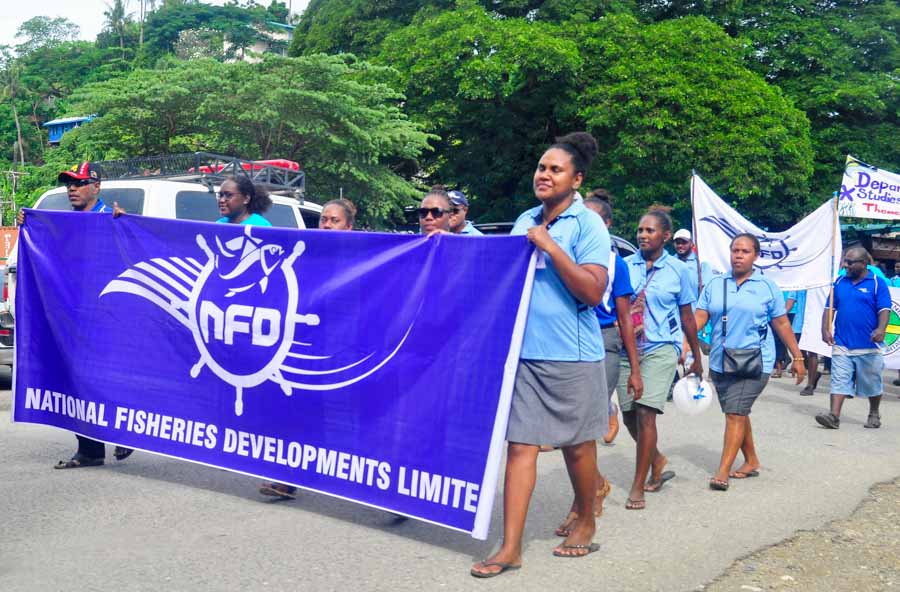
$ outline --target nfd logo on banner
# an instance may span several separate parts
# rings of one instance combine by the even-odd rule
[[[331,356],[306,354],[314,344],[296,339],[298,325],[315,326],[321,322],[318,314],[296,310],[300,299],[299,283],[293,265],[306,249],[304,241],[296,241],[288,254],[281,245],[265,243],[252,235],[252,227],[246,226],[244,235],[222,243],[217,236],[215,242],[218,253],[214,252],[203,235],[196,235],[196,242],[206,256],[205,264],[190,257],[155,258],[135,265],[107,284],[99,296],[117,292],[137,295],[157,305],[190,330],[200,357],[190,370],[191,378],[197,378],[205,367],[220,379],[235,388],[235,415],[243,415],[243,390],[271,381],[279,385],[285,395],[290,396],[294,390],[336,390],[357,382],[376,372],[395,356],[412,330],[413,321],[394,349],[380,360],[374,358],[374,352],[337,367],[311,369],[307,364],[329,360]],[[318,378],[318,381],[300,382],[286,378],[285,373]],[[263,299],[267,306],[258,305]]]
[[[774,268],[778,269],[802,266],[808,263],[810,259],[813,259],[819,255],[812,255],[803,259],[797,259],[788,263],[787,260],[791,253],[797,251],[797,247],[791,247],[788,243],[789,235],[782,238],[769,237],[763,234],[757,234],[756,236],[760,243],[760,254],[754,266],[763,270]],[[699,221],[710,223],[722,231],[729,241],[744,231],[734,225],[724,217],[714,216],[704,216]]]

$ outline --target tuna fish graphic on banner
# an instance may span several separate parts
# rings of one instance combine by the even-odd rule
[[[881,219],[900,219],[900,175],[864,163],[848,155],[839,196],[839,216]]]
[[[829,285],[840,268],[841,239],[840,228],[834,215],[833,200],[827,201],[808,216],[786,231],[780,232],[767,232],[745,218],[720,198],[697,174],[692,179],[692,198],[694,221],[694,234],[700,260],[708,263],[720,273],[730,269],[730,243],[733,237],[741,233],[751,233],[760,240],[761,252],[755,267],[775,281],[782,289],[789,290],[807,289]],[[836,241],[835,251],[839,257],[832,258],[832,240]]]

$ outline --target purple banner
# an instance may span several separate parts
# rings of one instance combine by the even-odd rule
[[[524,237],[421,236],[267,228],[80,213],[29,211],[19,242],[14,421],[53,425],[96,439],[249,474],[344,498],[486,537],[531,281],[531,250]]]

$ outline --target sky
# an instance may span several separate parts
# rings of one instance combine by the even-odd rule
[[[15,38],[16,31],[22,23],[35,16],[64,17],[72,21],[80,27],[80,39],[93,41],[102,28],[104,19],[103,14],[107,9],[107,3],[103,0],[3,0],[3,7],[0,11],[0,45],[14,46],[22,41]],[[307,4],[309,0],[285,0],[295,13],[300,12]],[[139,2],[135,0],[126,1],[126,10],[135,13],[135,18],[139,10]],[[220,5],[224,4],[226,0],[205,0],[204,3]],[[267,0],[257,1],[261,4],[268,4]]]

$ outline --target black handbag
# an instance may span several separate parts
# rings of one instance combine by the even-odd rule
[[[727,278],[723,278],[723,311],[722,324],[723,346],[723,373],[737,378],[758,379],[762,374],[762,353],[760,347],[752,348],[729,348],[725,347],[727,336]]]

